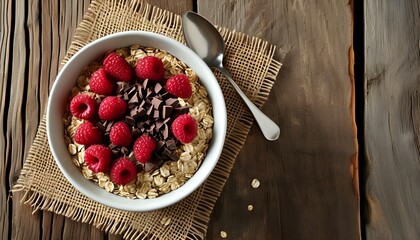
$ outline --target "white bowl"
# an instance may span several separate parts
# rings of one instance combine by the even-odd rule
[[[223,95],[216,78],[206,64],[190,48],[175,40],[155,33],[140,31],[129,31],[109,35],[89,43],[74,55],[65,65],[59,73],[54,83],[49,97],[46,122],[48,139],[52,154],[58,166],[70,183],[84,195],[98,202],[113,208],[130,211],[149,211],[166,207],[183,199],[199,187],[207,178],[214,168],[220,156],[224,143],[227,125],[227,114]],[[207,90],[213,107],[214,126],[213,131],[213,137],[206,156],[198,170],[191,179],[178,189],[153,199],[139,199],[131,200],[108,192],[84,177],[78,168],[73,164],[64,139],[64,128],[62,119],[66,110],[66,106],[71,88],[75,86],[77,77],[85,66],[104,55],[106,51],[129,46],[134,44],[157,48],[167,51],[185,63],[196,72],[201,82]]]

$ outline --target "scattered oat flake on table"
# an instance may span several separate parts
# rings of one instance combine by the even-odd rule
[[[227,232],[223,231],[222,232],[221,230],[220,235],[222,238],[227,238]]]
[[[171,217],[165,217],[167,216],[163,217],[160,223],[165,226],[168,226],[169,225],[171,221]]]
[[[252,211],[253,209],[253,205],[251,204],[247,206],[248,211]]]
[[[260,183],[258,179],[253,179],[251,183],[251,186],[254,188],[258,188],[260,185]]]

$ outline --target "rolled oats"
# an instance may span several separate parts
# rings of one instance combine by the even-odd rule
[[[77,147],[73,144],[69,144],[68,147],[69,152],[71,155],[75,155],[77,152]]]
[[[251,204],[247,206],[248,211],[252,211],[253,209],[253,204],[252,206]]]
[[[149,190],[147,194],[148,198],[156,198],[158,195],[157,189],[153,189],[153,188]]]
[[[170,174],[170,170],[169,165],[165,164],[160,168],[160,173],[163,178],[165,178],[169,176]]]
[[[160,175],[156,176],[154,178],[153,184],[154,182],[154,186],[159,187],[163,184],[165,179]]]
[[[171,221],[171,217],[169,217],[165,216],[165,218],[164,216],[160,222],[162,225],[167,226],[169,225]]]
[[[108,180],[105,184],[104,188],[109,192],[113,192],[114,190],[114,186],[113,182],[109,181]]]
[[[258,179],[253,179],[251,183],[251,186],[254,188],[258,188],[260,185],[260,183]]]

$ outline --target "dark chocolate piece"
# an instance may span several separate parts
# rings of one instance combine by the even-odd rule
[[[161,107],[163,103],[164,102],[156,97],[153,97],[152,100],[153,107],[158,110],[162,108]]]
[[[172,108],[173,110],[172,106],[164,105],[162,109],[162,118],[167,119],[165,118],[169,118],[171,113],[172,113]]]
[[[134,94],[130,99],[128,102],[130,104],[138,104],[139,102],[139,98],[137,94]]]
[[[169,134],[169,130],[167,124],[165,124],[164,127],[163,132],[162,130],[163,138],[166,140],[168,138]]]
[[[172,151],[171,155],[170,156],[171,159],[175,161],[179,159],[179,155],[177,151]]]
[[[125,122],[129,125],[132,126],[136,123],[135,122],[134,118],[130,116],[126,116],[125,118]]]
[[[165,104],[168,105],[173,106],[171,107],[176,107],[179,103],[178,99],[176,98],[167,98],[169,99],[165,100]]]
[[[157,147],[158,151],[165,145],[165,142],[163,141],[159,141],[157,144],[156,149]]]
[[[175,150],[177,149],[176,142],[173,140],[171,139],[167,141],[166,144],[167,148],[170,150]]]
[[[155,93],[158,94],[159,94],[162,89],[163,88],[161,84],[157,83],[156,84],[154,88]]]
[[[175,108],[176,115],[180,115],[189,113],[189,107],[187,106],[181,106],[183,107],[179,107]]]

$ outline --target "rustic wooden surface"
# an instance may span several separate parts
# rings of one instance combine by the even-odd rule
[[[346,0],[294,1],[262,0],[258,1],[236,0],[194,1],[148,0],[153,4],[179,14],[187,10],[196,10],[215,24],[237,30],[266,40],[279,47],[275,57],[284,64],[277,81],[263,110],[282,127],[282,135],[277,142],[265,142],[257,126],[253,126],[244,148],[238,157],[233,170],[213,212],[207,234],[207,239],[220,239],[220,231],[226,231],[229,239],[360,239],[363,225],[359,219],[358,152],[355,124],[353,62],[352,46],[353,36],[352,7]],[[27,154],[46,104],[49,90],[57,73],[59,63],[65,54],[76,28],[88,6],[89,1],[75,1],[43,0],[15,1],[1,1],[0,72],[2,80],[0,84],[0,153],[3,160],[0,164],[0,239],[120,239],[121,237],[104,233],[87,224],[82,224],[43,210],[31,215],[31,207],[19,203],[23,193],[9,194]],[[251,188],[250,183],[253,178],[259,179],[262,185],[257,189]],[[380,231],[369,231],[368,236],[380,236]],[[418,74],[406,81],[414,84]],[[254,206],[253,211],[246,211],[249,204]],[[413,58],[418,56],[418,52],[412,51]],[[375,195],[388,198],[391,192],[387,195]],[[406,213],[415,219],[416,214]],[[389,84],[397,84],[388,80]],[[411,180],[417,180],[414,175]]]
[[[366,227],[366,237],[372,239],[419,239],[420,235],[420,174],[419,156],[420,146],[420,53],[420,5],[418,1],[403,0],[405,1],[365,1],[365,71],[365,128],[366,156],[369,166],[367,185],[367,192],[368,202],[367,209],[368,217]]]

